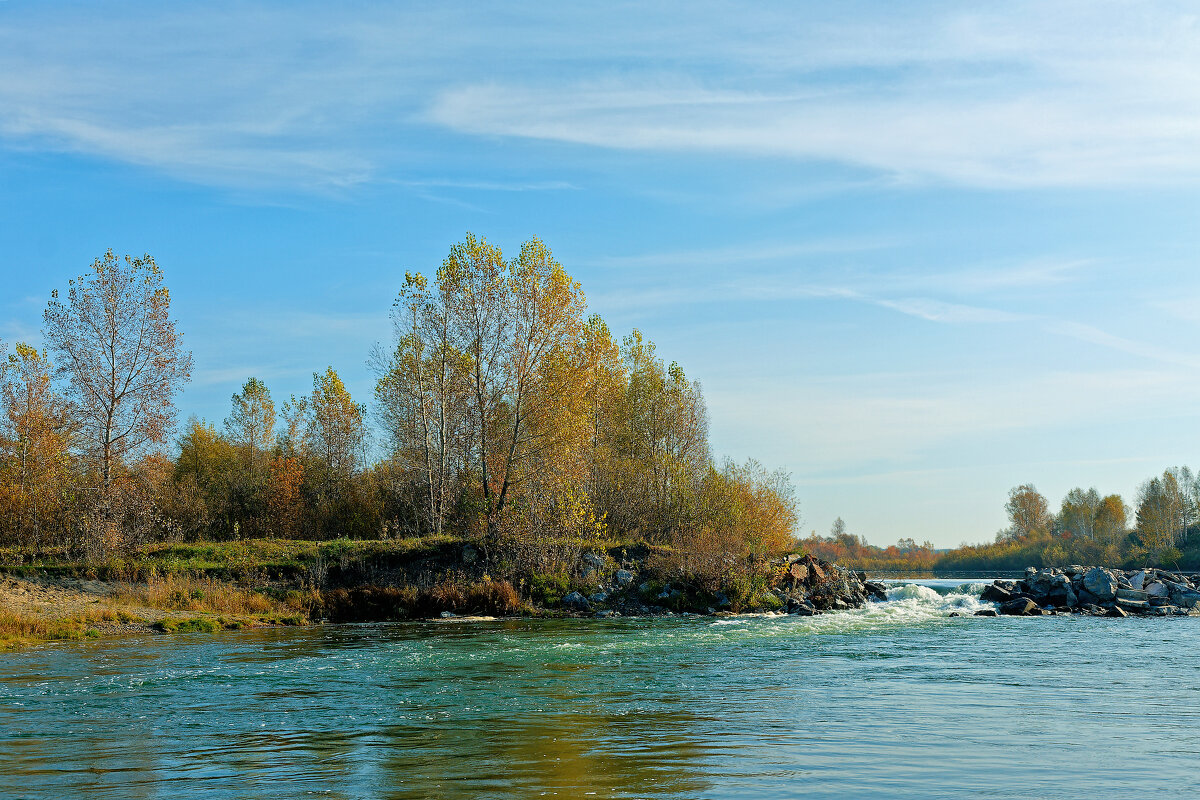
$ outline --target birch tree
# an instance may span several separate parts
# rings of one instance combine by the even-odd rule
[[[164,443],[175,419],[174,397],[191,376],[192,356],[183,346],[170,312],[170,295],[159,267],[150,256],[117,258],[110,249],[91,265],[90,271],[70,281],[65,303],[55,291],[44,313],[45,335],[59,362],[58,372],[68,380],[68,394],[75,406],[87,443],[86,454],[98,470],[102,486],[107,490],[117,466],[142,451],[148,445]]]

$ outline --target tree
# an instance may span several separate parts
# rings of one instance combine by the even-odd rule
[[[1011,536],[1016,540],[1038,533],[1044,534],[1049,530],[1051,519],[1046,498],[1038,492],[1032,484],[1026,484],[1011,489],[1005,508],[1009,516]]]
[[[71,281],[65,304],[55,291],[44,313],[46,339],[59,357],[59,372],[69,380],[69,397],[73,400],[88,443],[86,454],[99,470],[103,487],[109,487],[115,467],[150,444],[163,444],[175,417],[174,396],[190,378],[193,357],[183,348],[170,313],[170,295],[160,269],[149,255],[137,258],[125,257],[122,264],[110,250],[91,265],[90,271]]]
[[[1138,506],[1136,514],[1137,531],[1147,551],[1160,557],[1165,552],[1181,542],[1186,533],[1190,513],[1187,500],[1178,479],[1179,471],[1168,469],[1159,477],[1152,478],[1141,485],[1138,491]]]
[[[1096,518],[1102,503],[1101,497],[1095,488],[1084,490],[1080,488],[1074,488],[1064,497],[1056,521],[1060,530],[1075,537],[1091,540],[1096,539]]]
[[[274,430],[276,418],[275,407],[269,389],[258,378],[250,377],[244,385],[241,392],[233,394],[231,415],[225,420],[226,432],[234,444],[244,449],[251,469],[257,468],[260,453],[270,450],[275,440]]]
[[[494,530],[494,494],[491,471],[496,433],[494,429],[495,411],[506,391],[503,347],[508,337],[510,318],[505,281],[503,256],[500,249],[468,233],[464,242],[454,245],[438,272],[438,286],[449,315],[453,347],[470,358],[468,385],[471,398],[473,436],[476,440],[474,457],[490,534]]]
[[[29,545],[40,546],[66,522],[59,518],[72,482],[69,448],[72,427],[68,404],[54,389],[51,378],[51,366],[45,355],[26,343],[17,342],[14,355],[8,356],[0,367],[0,486],[0,526],[15,539]]]
[[[325,372],[313,374],[313,389],[307,403],[308,415],[305,439],[311,451],[332,475],[341,478],[348,478],[358,469],[365,445],[366,430],[364,425],[365,407],[354,402],[335,370],[330,365]]]
[[[1127,534],[1127,512],[1123,501],[1120,495],[1113,494],[1103,497],[1095,517],[1094,532],[1097,540],[1105,550],[1106,560],[1114,561],[1118,558]]]
[[[393,458],[401,468],[419,474],[425,502],[422,516],[434,534],[443,533],[447,513],[457,491],[457,475],[462,464],[469,460],[470,406],[469,377],[472,373],[472,360],[452,344],[451,317],[443,296],[431,294],[424,276],[408,273],[392,314],[395,343],[389,356],[376,349],[373,361],[378,378],[375,391],[377,415],[392,440]]]

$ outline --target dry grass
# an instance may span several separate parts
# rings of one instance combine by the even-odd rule
[[[130,614],[108,608],[100,608],[66,618],[50,618],[13,611],[0,611],[0,650],[40,641],[77,640],[100,635],[99,630],[92,626],[102,623],[124,623],[134,619]]]
[[[167,610],[242,615],[259,615],[285,611],[265,595],[208,578],[198,578],[182,576],[168,576],[159,578],[153,578],[145,584],[126,586],[117,591],[112,598],[118,602],[141,605]]]

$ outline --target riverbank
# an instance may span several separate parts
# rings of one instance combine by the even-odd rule
[[[666,548],[613,546],[603,549],[579,549],[566,568],[546,573],[529,572],[494,578],[480,548],[473,543],[447,538],[421,540],[305,542],[278,540],[155,546],[121,559],[97,563],[73,562],[63,558],[12,558],[0,566],[0,647],[37,641],[94,637],[116,633],[203,630],[317,622],[366,622],[465,617],[611,617],[679,614],[724,615],[773,612],[807,615],[858,607],[885,596],[884,587],[863,574],[801,554],[772,559],[718,559],[723,569],[716,573]]]
[[[207,631],[276,625],[298,625],[308,622],[303,610],[273,600],[262,593],[214,580],[174,576],[138,584],[66,576],[40,575],[23,577],[0,573],[0,650],[42,641],[75,640],[120,634]]]

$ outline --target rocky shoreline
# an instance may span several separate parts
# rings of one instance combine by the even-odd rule
[[[869,600],[886,600],[886,586],[868,578],[866,574],[806,555],[794,554],[769,562],[769,584],[752,602],[735,604],[725,591],[706,588],[694,579],[683,576],[669,580],[642,574],[635,564],[615,566],[612,559],[598,553],[585,553],[580,572],[583,581],[594,584],[594,591],[572,591],[561,598],[561,609],[569,615],[602,617],[683,614],[718,616],[733,615],[736,604],[740,613],[776,612],[809,617],[823,612],[864,607]]]
[[[985,609],[975,613],[980,616],[1036,616],[1060,614],[1119,617],[1136,616],[1200,616],[1200,575],[1186,575],[1155,568],[1128,570],[1073,565],[1063,568],[1027,568],[1024,579],[1016,580],[996,580],[982,591],[981,600],[997,604],[996,610]]]

